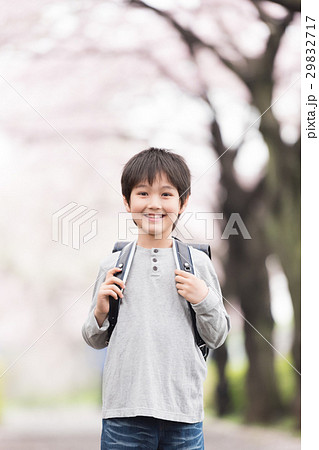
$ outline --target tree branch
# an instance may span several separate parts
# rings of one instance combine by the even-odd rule
[[[245,82],[245,74],[243,70],[240,66],[233,64],[233,62],[226,58],[221,55],[221,54],[215,46],[206,42],[201,39],[189,29],[180,25],[171,15],[169,12],[160,10],[154,7],[147,4],[141,0],[126,0],[129,5],[131,5],[148,9],[154,12],[166,20],[179,34],[182,40],[188,48],[191,55],[194,59],[196,52],[196,48],[205,48],[212,51],[220,60],[224,65],[237,75]]]

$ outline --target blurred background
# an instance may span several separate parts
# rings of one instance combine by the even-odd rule
[[[57,1],[6,2],[1,11],[0,76],[1,213],[0,226],[2,241],[0,282],[0,436],[5,448],[19,448],[19,436],[33,448],[62,448],[98,448],[100,427],[100,384],[105,352],[90,349],[81,338],[81,327],[88,312],[99,264],[118,239],[134,239],[134,231],[122,204],[120,179],[123,166],[132,155],[151,146],[171,149],[184,157],[192,172],[192,194],[187,211],[181,219],[177,235],[187,242],[209,242],[233,328],[225,344],[211,355],[205,389],[206,437],[223,449],[237,447],[241,449],[299,448],[300,418],[300,6],[300,0],[177,0]],[[75,447],[75,435],[81,440]]]

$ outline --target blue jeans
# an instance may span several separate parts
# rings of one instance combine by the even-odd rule
[[[192,424],[163,420],[150,417],[138,416],[139,417],[119,418],[103,419],[103,423],[101,439],[101,450],[116,450],[133,449],[164,450],[178,449],[189,450],[204,450],[204,442],[202,422]]]

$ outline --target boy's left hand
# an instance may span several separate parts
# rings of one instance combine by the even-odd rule
[[[200,302],[207,296],[208,292],[208,288],[205,282],[194,275],[185,271],[175,269],[175,275],[176,287],[179,294],[183,297],[189,302],[193,304],[196,304]]]

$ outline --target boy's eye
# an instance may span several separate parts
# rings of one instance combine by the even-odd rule
[[[149,194],[145,191],[141,191],[136,193],[138,194],[136,195],[141,196],[146,196]],[[165,192],[161,194],[163,195],[162,196],[166,197],[170,197],[173,195],[169,192]]]

